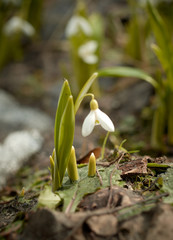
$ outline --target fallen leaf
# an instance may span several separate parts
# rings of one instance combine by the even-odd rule
[[[96,159],[100,157],[101,152],[101,148],[99,147],[97,148],[95,148],[89,152],[83,157],[77,160],[78,165],[79,164],[84,163],[88,163],[89,161],[89,160],[91,153],[95,153],[94,154],[96,158]]]
[[[121,176],[124,177],[122,176],[133,175],[144,175],[148,173],[147,168],[147,157],[142,157],[144,158],[138,158],[134,160],[129,161],[119,165],[119,168],[122,172]]]
[[[52,209],[55,209],[61,202],[61,197],[60,199],[59,195],[53,193],[51,189],[52,188],[47,186],[40,194],[40,195],[38,199],[38,206],[46,206]]]

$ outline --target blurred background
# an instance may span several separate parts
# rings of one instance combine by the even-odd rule
[[[54,120],[59,94],[64,78],[68,79],[72,87],[75,96],[89,76],[97,70],[105,67],[126,66],[143,70],[149,75],[154,77],[159,83],[164,79],[162,86],[166,85],[168,64],[164,60],[168,55],[158,54],[162,58],[161,65],[151,46],[156,43],[159,47],[169,45],[172,50],[173,0],[156,0],[150,1],[152,9],[147,5],[147,1],[143,0],[138,1],[132,0],[77,0],[0,0],[0,162],[1,168],[0,173],[1,179],[0,184],[4,184],[6,177],[20,167],[26,159],[30,159],[28,164],[36,168],[47,167],[49,161],[48,157],[53,149],[53,139]],[[172,143],[168,137],[168,126],[163,123],[162,132],[158,134],[161,140],[151,142],[152,131],[158,131],[153,125],[154,112],[159,108],[157,115],[161,116],[165,119],[169,110],[162,111],[162,115],[159,107],[162,103],[157,96],[157,90],[150,84],[145,81],[127,76],[127,77],[101,77],[92,90],[97,96],[100,108],[110,116],[115,125],[116,131],[109,138],[108,147],[113,148],[118,145],[125,139],[127,140],[124,146],[129,150],[139,150],[141,154],[159,155],[161,153],[172,154]],[[78,158],[82,156],[95,147],[101,146],[105,136],[105,131],[97,127],[92,135],[85,140],[81,135],[81,125],[89,110],[87,101],[81,107],[76,117],[75,145]],[[152,18],[159,15],[161,19],[161,30],[156,31],[157,25]],[[163,94],[165,100],[172,89],[168,87]],[[82,46],[89,42],[94,43],[89,50]],[[162,26],[168,34],[167,44],[164,43],[166,34],[162,30]],[[92,30],[92,35],[87,30],[87,23]],[[78,20],[74,20],[74,16],[79,16]],[[73,29],[75,24],[78,31]],[[10,166],[6,165],[10,162]]]

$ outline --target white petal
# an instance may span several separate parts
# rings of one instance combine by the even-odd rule
[[[92,30],[90,25],[86,19],[82,17],[78,16],[73,16],[69,21],[66,28],[65,33],[67,37],[69,37],[73,36],[78,33],[79,30],[81,30],[88,36],[90,36],[92,34]]]
[[[79,25],[78,21],[79,23],[78,18],[77,16],[73,16],[69,21],[66,28],[65,33],[67,37],[70,37],[76,34],[78,30],[78,23]]]
[[[98,62],[98,57],[96,55],[92,54],[88,55],[86,55],[86,56],[82,58],[84,62],[86,62],[88,64],[94,64]]]
[[[89,23],[85,18],[81,17],[78,17],[81,19],[79,21],[81,29],[87,36],[90,36],[92,33],[92,29]]]
[[[4,27],[4,32],[8,35],[12,34],[18,30],[21,30],[22,23],[22,19],[16,16],[12,17],[12,18],[8,20]]]
[[[82,136],[86,137],[87,136],[93,131],[95,124],[95,114],[93,110],[92,109],[85,119],[82,126]]]
[[[35,30],[33,26],[29,23],[26,21],[25,22],[24,20],[22,29],[25,34],[29,36],[33,36],[35,34]]]
[[[114,125],[110,118],[103,112],[99,109],[97,109],[95,110],[96,118],[104,129],[107,131],[114,132],[115,128],[114,129]]]
[[[98,47],[98,45],[97,41],[92,40],[90,41],[89,41],[85,44],[88,50],[88,51],[92,53],[96,51]]]
[[[98,58],[94,53],[96,50],[98,46],[98,43],[95,41],[88,41],[88,42],[80,46],[78,50],[78,54],[82,59],[85,62],[89,64],[94,64],[98,62]]]
[[[95,41],[89,41],[79,47],[79,51],[78,49],[79,55],[89,54],[93,54],[96,50],[98,46],[98,43]]]
[[[28,22],[16,16],[13,17],[5,24],[4,29],[5,34],[10,35],[16,33],[17,31],[21,31],[26,34],[26,35],[31,36],[35,33],[35,30],[32,25]]]

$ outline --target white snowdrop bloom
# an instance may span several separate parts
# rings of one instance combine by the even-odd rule
[[[90,112],[85,119],[82,126],[82,136],[86,137],[86,136],[90,135],[93,130],[96,124],[97,125],[101,125],[105,130],[110,132],[114,132],[115,128],[114,129],[114,125],[110,118],[103,112],[98,108],[98,104],[96,100],[94,99],[92,99],[90,103],[90,108],[91,108]]]
[[[95,50],[96,51],[98,47],[98,43],[96,41],[92,40],[84,44],[79,47],[78,52],[79,57],[86,63],[89,64],[94,64],[98,62],[98,58],[95,54]]]
[[[13,34],[19,31],[19,32],[23,32],[25,34],[29,36],[33,36],[35,32],[35,30],[32,25],[28,22],[20,18],[20,17],[15,16],[8,20],[9,21],[5,24],[4,28],[4,31],[7,36],[8,34],[8,36]]]
[[[69,37],[73,36],[79,32],[81,29],[85,35],[90,36],[92,33],[92,29],[88,21],[84,18],[80,16],[73,16],[69,21],[66,28],[65,33],[67,37]]]

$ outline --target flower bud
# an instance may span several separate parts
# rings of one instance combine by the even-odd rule
[[[90,177],[95,176],[96,172],[96,159],[94,153],[91,153],[89,160],[88,175]]]
[[[79,179],[77,167],[76,159],[75,150],[75,149],[72,145],[72,147],[68,163],[67,169],[68,175],[71,181],[77,181]]]
[[[51,154],[49,158],[50,160],[51,169],[50,169],[52,177],[52,181],[54,178],[54,169],[55,165],[53,157],[52,158]]]

